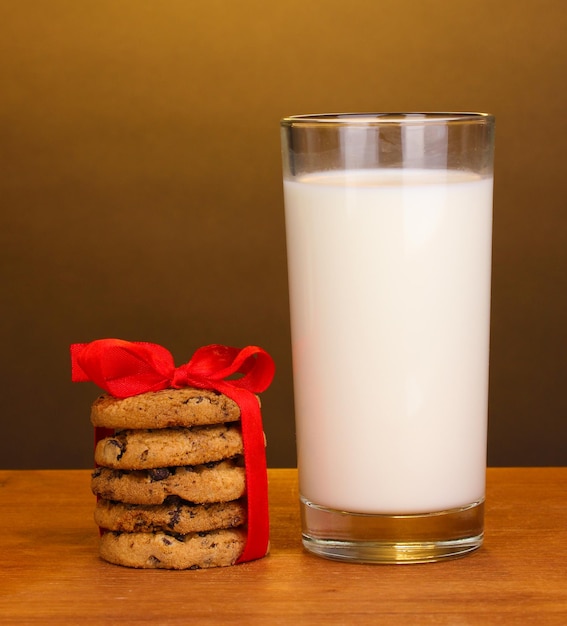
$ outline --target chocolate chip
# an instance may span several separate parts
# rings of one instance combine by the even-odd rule
[[[165,545],[171,545],[172,543],[172,541],[168,538],[163,536],[162,541],[164,544]]]
[[[148,557],[148,564],[153,565],[155,565],[161,562],[160,559],[152,555]]]
[[[181,504],[178,504],[176,508],[168,512],[169,518],[168,527],[173,528],[179,523],[181,515]]]
[[[107,441],[107,445],[109,445],[117,447],[119,451],[116,456],[116,460],[120,460],[122,457],[126,449],[126,445],[125,442],[124,442],[114,438]]]
[[[165,479],[169,477],[171,473],[168,468],[158,468],[154,469],[147,470],[152,481],[157,482]]]

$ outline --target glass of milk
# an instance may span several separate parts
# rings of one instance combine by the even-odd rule
[[[303,542],[307,550],[324,557],[353,562],[400,563],[436,561],[465,555],[482,545],[485,489],[490,302],[494,121],[492,115],[477,113],[378,113],[305,115],[285,118],[281,123],[298,462]]]

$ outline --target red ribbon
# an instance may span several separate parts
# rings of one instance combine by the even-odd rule
[[[216,390],[234,400],[240,407],[247,490],[248,525],[246,547],[237,562],[243,562],[261,558],[267,554],[269,542],[268,487],[264,435],[260,408],[255,394],[263,392],[270,384],[276,371],[272,357],[264,350],[255,346],[239,349],[221,345],[211,345],[198,349],[188,363],[175,368],[172,354],[161,345],[144,342],[130,342],[118,339],[104,339],[85,344],[71,344],[72,378],[74,382],[93,382],[113,396],[121,399],[151,391],[173,388],[191,387]],[[234,374],[243,374],[235,379]]]

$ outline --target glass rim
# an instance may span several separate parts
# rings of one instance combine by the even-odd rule
[[[433,111],[431,112],[369,112],[333,113],[294,115],[282,118],[280,122],[282,127],[301,126],[331,125],[342,126],[356,125],[365,126],[397,125],[410,125],[459,124],[494,124],[494,116],[488,113],[478,112],[453,112]]]

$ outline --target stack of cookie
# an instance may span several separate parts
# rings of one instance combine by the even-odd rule
[[[184,387],[146,393],[122,399],[103,394],[92,406],[91,421],[95,427],[111,429],[108,436],[98,441],[95,451],[96,468],[92,480],[92,491],[98,498],[94,519],[101,529],[100,552],[102,558],[112,563],[140,568],[196,569],[232,565],[244,550],[246,534],[242,526],[246,523],[245,478],[239,406],[229,398],[217,392]]]

